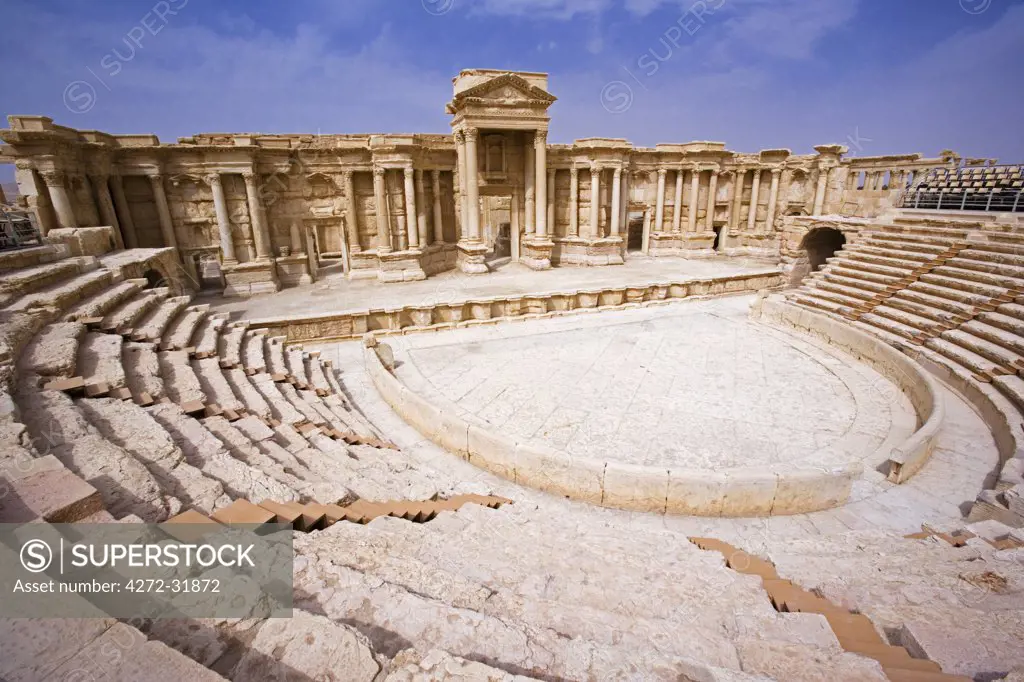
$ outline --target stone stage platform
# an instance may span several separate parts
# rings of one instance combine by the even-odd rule
[[[779,272],[776,261],[769,259],[737,257],[717,257],[696,259],[632,257],[622,265],[599,267],[563,267],[542,271],[534,271],[521,264],[509,262],[495,267],[493,272],[482,275],[467,275],[459,271],[450,271],[419,281],[385,284],[371,280],[349,280],[341,273],[328,274],[313,284],[286,289],[276,293],[245,299],[219,297],[205,300],[215,311],[233,313],[234,318],[260,321],[296,317],[324,317],[359,310],[441,305],[480,298],[503,297],[614,287],[641,286],[664,282],[678,282],[749,274]]]

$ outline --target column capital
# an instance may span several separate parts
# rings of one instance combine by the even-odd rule
[[[467,143],[468,142],[476,142],[479,136],[479,129],[470,127],[463,130],[462,133]]]
[[[386,169],[381,167],[374,167],[372,171],[375,177],[380,177],[382,178],[385,174]]]
[[[622,168],[617,166],[613,168],[613,176],[616,178],[620,178],[622,173]]]
[[[659,177],[660,178],[664,178],[667,174],[667,169],[663,168],[660,168],[656,170]]]
[[[534,146],[536,147],[546,145],[547,139],[547,131],[539,129],[535,131],[534,138]]]
[[[162,185],[164,178],[163,174],[158,172],[148,173],[146,174],[152,184],[157,185]]]
[[[571,177],[575,178],[579,176],[578,175],[579,170],[576,166],[572,166],[569,168]]]
[[[222,186],[222,179],[220,173],[214,172],[215,173],[210,173],[204,176],[205,181],[212,187],[218,187]]]
[[[249,185],[255,182],[256,176],[255,172],[251,170],[246,170],[241,173],[246,184]]]
[[[88,173],[89,178],[98,178],[101,182],[105,182],[110,176],[110,171],[93,171]]]
[[[403,172],[406,179],[409,179],[413,177],[414,170],[413,166],[410,165],[403,167]]]
[[[46,171],[40,171],[40,175],[43,179],[46,185],[51,186],[63,184],[66,178],[66,174],[64,171],[56,170],[48,170]]]
[[[590,167],[590,171],[592,175],[598,174],[604,169],[600,164],[592,163]]]
[[[432,179],[434,182],[438,182],[440,179],[440,175],[441,171],[438,169],[431,169],[431,173]]]
[[[778,177],[781,173],[783,169],[778,167],[776,167],[771,169],[771,173],[773,177]]]
[[[350,182],[353,176],[354,171],[350,169],[343,169],[340,173],[343,182],[346,183]]]

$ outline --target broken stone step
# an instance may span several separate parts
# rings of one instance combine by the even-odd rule
[[[39,290],[22,297],[15,302],[7,306],[7,310],[12,311],[27,310],[38,307],[52,307],[62,311],[108,287],[114,274],[106,270],[94,270]]]
[[[226,410],[239,411],[244,410],[246,406],[235,394],[216,358],[192,359],[192,367],[195,374],[200,383],[201,389],[207,398]]]
[[[86,330],[84,325],[78,322],[61,322],[48,325],[38,334],[34,336],[23,351],[19,363],[19,368],[28,370],[42,376],[58,378],[70,378],[76,375],[78,350]]]
[[[164,385],[160,373],[160,365],[155,346],[150,343],[125,342],[122,347],[122,362],[128,387],[136,397],[147,395],[151,401],[161,398],[164,394]]]
[[[120,335],[91,331],[86,334],[79,349],[78,363],[79,371],[88,384],[105,383],[112,389],[123,388],[127,386],[127,382],[122,359],[122,349],[123,339]]]
[[[64,317],[64,321],[72,321],[101,318],[96,322],[97,326],[108,313],[141,291],[145,280],[133,279],[117,283],[104,289],[91,297],[83,300],[69,308]]]
[[[191,366],[187,351],[181,351],[161,351],[157,355],[166,396],[173,402],[181,404],[198,402],[203,403],[207,402],[207,397],[203,391],[202,387]]]
[[[248,325],[244,323],[237,323],[222,328],[222,332],[219,338],[218,353],[221,363],[226,367],[236,367],[242,365],[242,347]]]
[[[262,372],[266,371],[266,363],[263,344],[266,333],[266,329],[259,329],[255,330],[247,330],[243,337],[243,363],[246,370],[253,372]]]
[[[218,341],[220,331],[227,323],[228,315],[221,313],[216,313],[207,316],[201,321],[192,339],[194,346],[194,356],[200,359],[217,355]]]

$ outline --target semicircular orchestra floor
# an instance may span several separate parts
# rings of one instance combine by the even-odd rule
[[[623,311],[564,320],[557,319],[473,329],[454,333],[408,337],[406,374],[417,370],[434,393],[492,424],[501,433],[567,451],[570,455],[662,468],[720,469],[793,463],[827,466],[859,459],[873,467],[886,459],[878,448],[908,435],[915,428],[911,404],[878,374],[832,350],[746,320],[747,303],[734,298],[653,309]]]

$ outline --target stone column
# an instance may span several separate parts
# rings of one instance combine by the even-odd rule
[[[525,216],[525,233],[528,235],[535,233],[535,192],[536,178],[534,177],[535,169],[535,153],[533,144],[528,139],[524,144],[524,184],[525,206],[524,214]]]
[[[664,213],[665,185],[666,169],[658,169],[657,174],[658,177],[657,182],[656,207],[654,221],[652,228],[653,232],[662,232]]]
[[[223,262],[226,266],[237,264],[237,259],[231,229],[226,200],[222,184],[222,178],[218,172],[207,175],[206,180],[212,191]]]
[[[270,240],[262,198],[259,193],[259,189],[256,183],[256,174],[252,172],[244,172],[243,177],[245,181],[250,216],[250,220],[256,252],[256,259],[264,261],[270,259]]]
[[[152,187],[155,201],[158,213],[161,232],[165,246],[170,247],[177,247],[177,242],[169,207],[163,182],[163,176],[159,174],[148,175]]]
[[[415,249],[419,248],[419,234],[417,222],[417,211],[414,169],[410,166],[403,169],[404,181],[404,195],[406,219],[407,242],[409,249]]]
[[[579,220],[579,215],[578,198],[579,192],[578,169],[574,166],[570,168],[570,191],[568,236],[573,237],[578,236]]]
[[[542,179],[546,176],[546,147],[547,131],[537,130],[534,137],[536,192],[536,233],[538,238],[546,239],[548,234],[547,215],[547,188]]]
[[[416,222],[418,234],[418,240],[420,248],[424,249],[428,246],[430,239],[428,232],[424,182],[424,171],[421,169],[415,171],[415,192]]]
[[[590,170],[591,179],[590,224],[590,235],[591,239],[596,239],[600,238],[600,226],[599,222],[600,212],[600,194],[601,170],[600,166],[592,164]]]
[[[781,169],[776,168],[771,170],[771,180],[767,215],[764,229],[768,234],[773,231],[774,220],[777,202]]]
[[[556,169],[549,169],[547,173],[547,202],[546,223],[551,234],[555,234],[555,189]]]
[[[65,173],[60,171],[45,171],[41,173],[49,194],[51,203],[54,208],[58,221],[59,226],[63,228],[78,227],[70,196],[65,185],[66,179]]]
[[[521,255],[520,238],[520,216],[519,212],[520,206],[520,191],[518,185],[513,185],[511,189],[510,204],[510,239],[511,257],[513,261],[518,261]]]
[[[377,231],[377,250],[381,254],[392,252],[392,240],[390,232],[390,222],[388,214],[385,181],[385,168],[373,168],[374,180],[375,208]]]
[[[355,195],[353,171],[347,170],[342,172],[342,181],[346,199],[346,226],[348,237],[348,242],[350,253],[357,253],[361,252],[359,237],[357,204]]]
[[[699,211],[699,190],[700,176],[701,172],[699,167],[695,167],[691,173],[691,183],[688,222],[687,231],[691,233],[696,232],[697,222],[697,218]]]
[[[755,228],[757,210],[759,198],[761,168],[754,168],[753,182],[749,207],[747,228],[749,233],[753,233]]]
[[[812,215],[821,215],[825,202],[825,197],[827,190],[828,177],[830,169],[829,167],[819,167],[819,172],[813,204]]]
[[[681,223],[683,200],[683,170],[681,168],[676,170],[676,176],[674,200],[674,207],[672,231],[678,234],[681,230]]]
[[[455,132],[454,136],[456,141],[457,153],[457,170],[456,168],[457,183],[453,177],[453,192],[457,190],[459,195],[459,205],[457,231],[457,238],[464,238],[467,223],[466,196],[466,154],[465,137],[464,132],[460,130]]]
[[[435,169],[431,171],[432,182],[433,204],[433,244],[442,244],[444,240],[443,235],[443,217],[441,201],[440,170]]]
[[[732,209],[729,213],[729,231],[739,231],[739,215],[743,209],[743,182],[746,178],[746,168],[737,168],[733,174],[732,187]]]
[[[478,130],[471,128],[465,131],[466,145],[466,156],[467,176],[466,180],[467,192],[467,199],[466,203],[468,214],[468,232],[466,236],[469,241],[476,243],[480,241],[480,208],[478,178],[478,157],[477,152]]]
[[[302,238],[302,230],[298,220],[292,220],[289,226],[289,233],[291,245],[291,251],[292,255],[304,254],[306,250],[305,244]]]
[[[118,175],[112,175],[113,197],[121,228],[126,248],[137,248],[138,243],[133,220],[131,214],[130,208],[124,192],[122,176]]]
[[[715,213],[717,187],[719,170],[712,170],[710,175],[705,224],[705,231],[709,232],[713,232],[714,219]]]
[[[621,183],[621,168],[615,168],[613,174],[611,204],[611,216],[610,235],[614,237],[619,235],[620,231],[621,205],[622,184]]]
[[[90,176],[90,181],[96,192],[98,207],[101,219],[105,225],[109,225],[113,228],[115,241],[117,248],[124,249],[124,241],[119,222],[117,218],[108,184],[109,175],[100,173]]]

